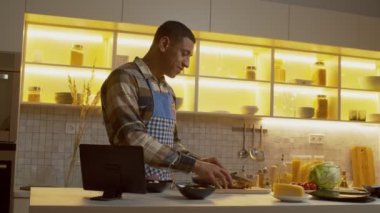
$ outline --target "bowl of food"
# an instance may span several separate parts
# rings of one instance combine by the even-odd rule
[[[297,112],[297,116],[300,118],[312,118],[314,115],[314,108],[312,107],[298,107]]]
[[[253,105],[247,105],[242,107],[242,112],[245,114],[253,115],[257,113],[259,109],[257,106]]]
[[[188,183],[180,184],[182,183],[177,183],[176,186],[177,188],[183,196],[189,199],[203,199],[207,197],[213,193],[215,191],[215,187],[210,185],[197,184],[193,183]]]
[[[164,191],[164,190],[168,188],[172,182],[173,181],[167,181],[147,180],[146,184],[147,188],[147,192],[154,193],[160,193]]]
[[[364,76],[359,78],[359,84],[362,89],[371,90],[380,91],[380,76]]]

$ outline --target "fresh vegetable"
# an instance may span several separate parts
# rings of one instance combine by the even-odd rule
[[[331,162],[326,162],[328,163],[322,163],[315,166],[314,167],[311,171],[309,177],[309,182],[313,182],[313,183],[317,184],[318,188],[323,189],[332,189],[338,185],[340,181],[340,167],[335,164]]]

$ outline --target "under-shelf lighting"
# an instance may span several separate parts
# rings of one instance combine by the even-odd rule
[[[341,63],[342,67],[351,68],[363,69],[374,70],[376,69],[376,64],[374,63],[363,62],[351,61],[342,61]]]
[[[362,99],[368,99],[377,100],[379,99],[379,95],[376,93],[372,92],[360,92],[354,91],[356,92],[350,91],[345,91],[341,93],[341,97],[344,98]]]
[[[370,125],[364,123],[362,124],[346,122],[342,122],[336,121],[336,122],[317,120],[307,120],[297,119],[275,118],[268,118],[264,117],[262,120],[262,124],[267,128],[284,127],[296,129],[299,128],[305,129],[312,128],[318,128],[322,130],[325,130],[329,132],[334,131],[338,132],[345,131],[349,132],[354,131],[358,131],[359,128],[361,132],[365,132],[378,133],[378,126]]]
[[[212,46],[200,45],[200,52],[202,53],[220,55],[226,55],[237,56],[241,57],[252,58],[253,56],[253,50],[245,50],[240,48],[236,48],[220,47]]]
[[[35,37],[45,38],[49,39],[63,41],[61,40],[68,41],[74,41],[100,43],[104,42],[103,41],[103,37],[98,35],[91,35],[83,33],[65,32],[48,31],[36,29],[33,29],[29,28],[28,33],[28,38],[37,38]]]
[[[253,92],[254,92],[258,89],[259,89],[263,88],[261,87],[255,83],[249,82],[235,81],[237,82],[227,80],[217,79],[219,80],[204,79],[200,79],[199,81],[200,87],[220,88],[221,89],[233,89],[240,90],[238,89],[250,90]]]
[[[55,67],[37,66],[31,66],[29,65],[25,67],[25,73],[28,74],[42,75],[66,78],[67,78],[69,74],[71,77],[90,78],[91,78],[91,72],[88,68],[88,70],[81,69],[81,70],[70,68]],[[95,70],[94,74],[94,78],[104,80],[108,77],[109,73],[109,72],[102,70]]]
[[[118,44],[121,45],[126,45],[140,47],[145,47],[143,48],[149,47],[151,46],[152,40],[145,39],[131,38],[118,38]]]
[[[275,58],[277,59],[281,59],[285,61],[299,62],[308,63],[313,63],[317,62],[317,58],[314,56],[295,55],[291,54],[279,53],[275,53]]]
[[[300,87],[279,86],[277,84],[274,89],[275,91],[275,93],[279,93],[281,96],[281,93],[294,93],[302,95],[302,94],[309,95],[315,95],[315,96],[319,94],[324,94],[323,89],[310,87],[311,88],[307,88],[305,87],[301,89],[300,88]]]

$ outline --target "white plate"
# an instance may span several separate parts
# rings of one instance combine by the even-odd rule
[[[302,197],[294,196],[276,196],[272,194],[274,193],[270,194],[277,199],[281,200],[279,201],[292,202],[303,202],[311,198],[312,196],[308,194],[306,194]]]

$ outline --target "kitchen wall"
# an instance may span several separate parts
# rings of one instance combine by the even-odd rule
[[[260,168],[280,162],[281,157],[284,153],[285,160],[289,161],[293,155],[325,156],[325,160],[337,162],[343,170],[351,171],[350,158],[350,148],[354,145],[364,145],[373,147],[377,171],[380,171],[379,155],[380,151],[378,143],[380,135],[379,127],[374,125],[357,124],[345,122],[332,122],[279,119],[267,119],[255,121],[257,128],[261,123],[268,132],[264,137],[264,147],[266,158],[265,162],[256,162],[249,159],[240,159],[236,156],[242,145],[242,132],[232,131],[232,127],[242,127],[244,121],[242,117],[188,114],[180,113],[178,117],[179,132],[184,144],[191,150],[201,155],[208,156],[216,156],[230,171],[240,171],[244,164],[247,174],[253,174]],[[56,106],[31,105],[23,104],[21,110],[19,133],[19,140],[17,145],[16,186],[33,185],[44,185],[63,186],[64,178],[72,151],[74,138],[74,134],[66,134],[66,123],[78,123],[79,117],[79,108]],[[99,108],[89,116],[85,136],[82,143],[108,144],[107,138]],[[317,144],[308,144],[308,134],[324,134],[325,143],[323,145]],[[81,186],[80,170],[78,161],[72,186]],[[182,181],[189,180],[192,174],[177,173],[175,178]],[[251,135],[250,132],[247,136],[247,148],[251,143]],[[260,139],[256,133],[256,142]],[[377,172],[377,183],[380,178]]]

